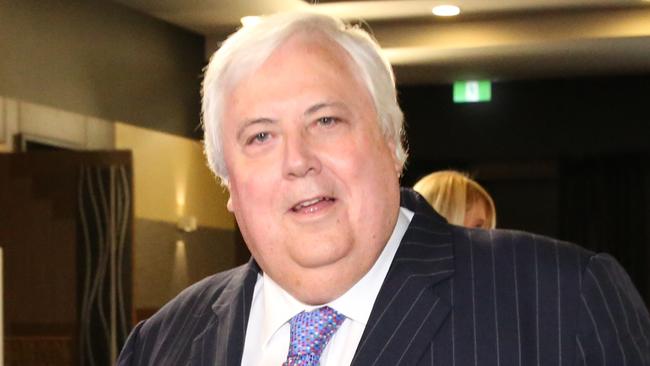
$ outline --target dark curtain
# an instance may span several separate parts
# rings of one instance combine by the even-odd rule
[[[577,243],[588,249],[598,252],[607,252],[614,256],[628,272],[646,302],[650,304],[650,273],[647,268],[649,263],[650,229],[650,193],[649,156],[644,154],[620,156],[576,159],[564,162],[560,165],[559,210],[559,235],[561,239]]]

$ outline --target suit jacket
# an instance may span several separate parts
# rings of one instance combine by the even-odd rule
[[[375,303],[352,364],[356,366],[375,365],[591,365],[650,365],[650,320],[647,309],[625,272],[613,258],[605,254],[596,254],[571,244],[532,234],[512,231],[467,229],[450,225],[432,210],[423,198],[409,190],[402,190],[402,205],[415,212]],[[120,356],[118,365],[240,365],[253,290],[259,269],[252,259],[248,264],[207,278],[185,290],[153,316],[135,327]]]

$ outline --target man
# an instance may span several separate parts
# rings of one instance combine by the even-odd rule
[[[215,53],[206,72],[203,93],[206,153],[211,167],[229,189],[228,208],[234,213],[252,258],[248,264],[208,278],[187,289],[148,320],[137,325],[120,355],[119,365],[617,365],[650,365],[650,320],[646,309],[622,268],[610,257],[589,252],[572,245],[525,233],[465,229],[447,224],[417,193],[399,188],[399,178],[406,156],[401,143],[402,115],[398,107],[392,71],[369,36],[359,29],[349,28],[331,17],[303,14],[284,14],[269,17],[260,24],[239,30]]]

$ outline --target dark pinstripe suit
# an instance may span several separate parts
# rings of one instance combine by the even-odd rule
[[[522,232],[469,230],[448,225],[417,195],[410,191],[402,191],[402,205],[416,211],[378,296],[352,365],[594,365],[650,365],[650,319],[646,308],[623,269],[609,255],[595,254],[570,244]],[[149,320],[138,325],[131,335],[120,357],[119,365],[239,365],[252,295],[258,269],[252,260],[246,265],[208,278],[190,287]]]

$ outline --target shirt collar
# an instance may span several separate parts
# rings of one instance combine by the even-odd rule
[[[263,307],[262,338],[263,344],[267,344],[273,335],[287,322],[295,315],[309,307],[297,300],[293,297],[268,276],[262,274],[263,298],[264,303]]]
[[[340,297],[326,304],[353,321],[366,325],[376,298],[387,274],[395,254],[413,216],[413,212],[401,206],[395,227],[386,245],[373,266],[361,279]],[[267,344],[273,335],[294,316],[302,311],[309,311],[320,306],[312,306],[304,304],[293,297],[268,276],[261,274],[263,292],[263,319],[261,332],[263,344]]]

